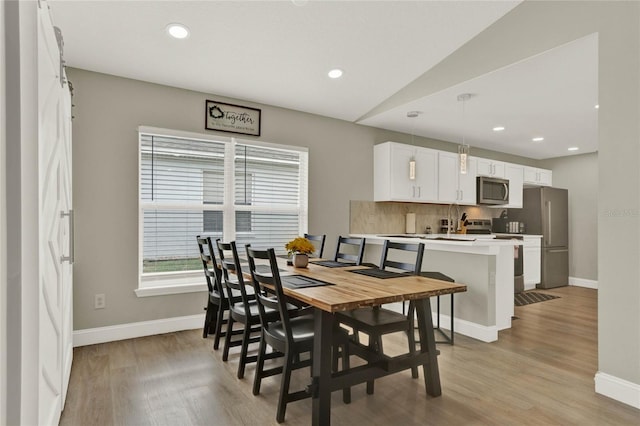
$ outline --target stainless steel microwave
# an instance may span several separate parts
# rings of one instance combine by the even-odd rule
[[[503,205],[509,203],[509,180],[482,176],[477,176],[477,204],[492,205]]]

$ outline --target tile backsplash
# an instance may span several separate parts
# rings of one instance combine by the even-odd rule
[[[416,219],[416,233],[425,233],[427,227],[430,227],[432,233],[439,233],[440,227],[440,220],[447,217],[449,205],[388,202],[358,201],[353,199],[350,203],[350,233],[357,234],[400,233],[406,233],[406,213],[415,213]],[[500,216],[502,209],[476,206],[459,206],[460,215],[466,211],[468,219],[489,219]],[[456,215],[455,205],[452,209],[452,216]]]

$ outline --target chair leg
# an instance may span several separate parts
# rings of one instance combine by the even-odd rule
[[[264,363],[266,352],[266,345],[265,338],[263,333],[261,333],[258,356],[257,357],[256,369],[254,374],[253,395],[257,395],[260,393],[261,381],[264,367]]]
[[[203,331],[203,338],[207,338],[210,333],[210,329],[212,320],[212,316],[214,315],[214,305],[209,301],[206,306],[205,309],[206,313],[204,322]]]
[[[293,362],[293,357],[291,353],[287,351],[284,362],[281,380],[281,385],[278,403],[276,418],[277,422],[280,423],[284,422],[285,415],[287,402],[289,393],[289,388],[292,368]]]
[[[244,376],[245,368],[247,357],[248,348],[251,332],[251,325],[248,323],[244,323],[244,330],[242,338],[241,351],[240,358],[237,375],[238,379],[242,379]]]
[[[233,328],[234,320],[230,314],[229,316],[226,329],[226,331],[224,345],[222,360],[225,362],[228,360],[228,356],[230,347],[232,342]]]
[[[224,312],[225,310],[221,307],[223,306],[218,306],[216,325],[216,330],[213,349],[216,350],[219,348],[219,343],[222,331],[222,327],[224,320]]]

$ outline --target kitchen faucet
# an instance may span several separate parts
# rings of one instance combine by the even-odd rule
[[[455,222],[456,224],[456,231],[459,229],[458,224],[458,218],[460,217],[460,213],[459,206],[457,203],[451,203],[449,206],[448,210],[447,221],[447,237],[450,237],[451,227],[451,209],[455,204],[456,210]]]

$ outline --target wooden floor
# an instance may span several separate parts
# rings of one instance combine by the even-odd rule
[[[640,425],[640,411],[595,393],[594,376],[597,370],[597,291],[574,286],[544,291],[561,298],[516,308],[513,328],[500,333],[498,342],[487,344],[457,334],[455,346],[440,345],[439,363],[442,385],[442,397],[426,397],[423,379],[412,380],[409,371],[377,380],[375,395],[366,395],[364,384],[353,388],[351,405],[343,405],[340,392],[334,393],[332,401],[332,424],[337,425],[587,425]],[[275,425],[275,407],[278,393],[279,375],[263,380],[261,396],[254,397],[251,392],[254,365],[249,365],[244,380],[236,379],[238,348],[224,363],[221,359],[222,350],[212,351],[212,338],[202,340],[201,331],[195,330],[76,348],[66,405],[60,425]],[[289,403],[286,416],[286,425],[310,425],[311,400]],[[398,334],[385,341],[388,350],[406,348],[406,338]],[[292,388],[303,388],[308,382],[308,369],[295,372]]]

